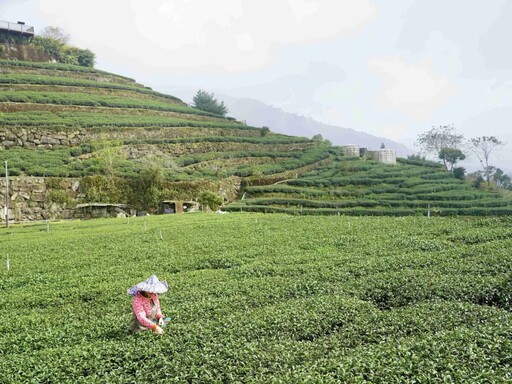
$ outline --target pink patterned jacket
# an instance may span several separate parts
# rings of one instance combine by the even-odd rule
[[[155,318],[158,320],[164,317],[161,311],[158,295],[154,293],[151,294],[151,298],[146,298],[139,293],[133,297],[132,302],[132,308],[134,313],[141,325],[148,328],[152,328],[154,324],[149,317],[151,313],[152,309],[151,300],[152,299],[156,307],[156,314]]]

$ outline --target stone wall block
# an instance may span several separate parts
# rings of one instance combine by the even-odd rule
[[[48,144],[55,145],[59,145],[60,143],[59,139],[57,139],[54,137],[47,136],[43,136],[41,139],[41,144]]]
[[[80,184],[79,180],[74,180],[72,183],[71,187],[72,191],[77,192],[79,190]]]
[[[34,202],[42,203],[46,200],[44,192],[32,192],[31,196],[31,200],[36,201]]]
[[[1,143],[3,147],[7,149],[13,147],[15,143],[14,141],[9,140],[5,140]]]

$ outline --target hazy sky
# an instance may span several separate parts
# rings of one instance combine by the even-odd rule
[[[141,0],[0,0],[0,20],[11,21],[21,20],[35,27],[36,33],[46,26],[59,26],[71,35],[71,44],[92,50],[97,56],[97,68],[131,77],[156,90],[182,97],[187,89],[200,89],[241,97],[250,97],[294,113],[305,115],[326,123],[350,128],[399,141],[411,147],[419,134],[435,126],[452,124],[467,138],[493,134],[510,145],[495,156],[495,164],[508,169],[512,161],[512,53],[509,45],[512,34],[512,1],[502,0],[473,1],[461,0]]]

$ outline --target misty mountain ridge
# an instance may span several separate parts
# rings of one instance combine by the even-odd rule
[[[323,138],[328,140],[334,145],[342,145],[353,144],[372,149],[379,149],[383,142],[386,149],[394,149],[399,157],[406,157],[414,152],[403,144],[384,137],[376,136],[349,128],[345,128],[324,123],[315,120],[309,117],[287,112],[254,99],[244,98],[236,98],[222,94],[217,96],[225,102],[229,110],[229,115],[243,121],[252,126],[264,126],[269,127],[271,131],[289,135],[302,136],[310,138],[317,134],[321,134]]]

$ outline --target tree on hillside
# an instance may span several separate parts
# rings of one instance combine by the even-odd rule
[[[93,67],[95,60],[95,54],[91,51],[87,49],[83,49],[65,45],[60,50],[60,62],[67,64],[77,65],[89,67]]]
[[[465,159],[465,155],[463,154],[461,150],[453,148],[446,147],[441,149],[439,153],[439,157],[443,162],[444,165],[446,170],[453,171],[453,170],[454,165],[460,160],[464,160]]]
[[[61,51],[64,47],[66,45],[52,38],[48,38],[43,36],[37,36],[37,35],[33,38],[32,43],[37,47],[38,47],[45,53],[53,60],[60,63],[61,57]]]
[[[33,44],[38,47],[52,59],[60,63],[84,66],[87,67],[94,67],[95,59],[95,54],[91,51],[87,49],[82,49],[68,45],[69,37],[60,27],[46,27],[40,34],[36,35],[32,41]]]
[[[139,210],[149,210],[156,209],[161,200],[164,193],[165,185],[165,181],[162,168],[158,164],[149,163],[145,167],[139,174],[139,176],[132,180],[132,184],[131,186],[132,192],[129,199],[129,203],[131,204]]]
[[[118,167],[123,163],[126,158],[126,153],[122,144],[121,140],[110,140],[104,135],[102,135],[100,140],[94,144],[96,149],[94,156],[98,159],[100,167],[105,175],[111,178],[117,175]]]
[[[454,177],[458,179],[463,180],[465,179],[465,173],[466,171],[464,167],[454,167],[452,171]]]
[[[59,42],[62,44],[68,44],[70,37],[69,33],[68,35],[65,31],[59,27],[52,26],[48,26],[43,29],[39,35],[46,38],[50,38]]]
[[[494,173],[493,178],[493,179],[496,184],[499,188],[505,189],[509,189],[512,185],[512,178],[508,175],[504,173],[504,171],[499,168],[498,167]]]
[[[416,144],[421,148],[423,153],[428,153],[439,157],[440,153],[443,148],[447,148],[458,149],[463,142],[464,136],[456,133],[454,125],[450,125],[433,127],[428,131],[418,136]],[[448,170],[446,162],[444,167]]]
[[[193,104],[195,108],[208,112],[223,116],[227,114],[228,110],[223,101],[219,101],[215,98],[213,93],[209,93],[201,90],[199,90],[196,94],[193,99]]]
[[[488,185],[490,184],[491,178],[493,174],[493,167],[489,165],[489,161],[491,153],[497,148],[504,145],[499,139],[493,136],[480,136],[482,137],[471,138],[469,141],[469,148],[474,155],[476,156],[480,163]]]

